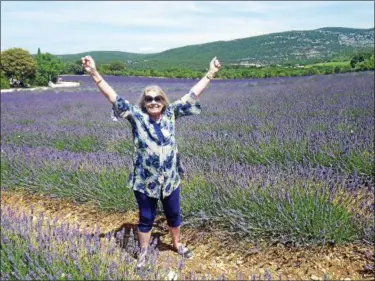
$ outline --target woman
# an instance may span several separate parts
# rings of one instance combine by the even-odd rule
[[[166,95],[159,86],[147,86],[141,95],[139,105],[134,105],[116,94],[97,71],[94,60],[89,56],[84,56],[81,61],[84,69],[92,78],[100,90],[113,106],[112,111],[114,119],[125,118],[131,123],[134,145],[133,170],[129,178],[130,186],[133,190],[138,204],[139,211],[138,235],[141,251],[137,266],[142,267],[145,262],[145,258],[150,239],[152,226],[156,216],[157,200],[161,199],[172,239],[173,247],[180,255],[190,258],[192,255],[190,251],[180,243],[180,190],[179,186],[180,182],[178,153],[175,136],[175,121],[178,117],[199,114],[201,109],[197,99],[221,66],[215,56],[209,64],[209,70],[197,84],[191,88],[190,92],[175,102],[170,103]]]

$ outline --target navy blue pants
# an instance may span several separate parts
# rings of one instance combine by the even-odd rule
[[[138,204],[139,210],[139,215],[138,230],[142,232],[149,232],[152,228],[156,215],[158,199],[149,197],[143,193],[138,191],[134,191],[135,196]],[[164,213],[167,219],[168,226],[172,227],[176,227],[180,226],[181,222],[180,203],[180,189],[179,187],[171,193],[167,198],[161,199],[163,207]]]

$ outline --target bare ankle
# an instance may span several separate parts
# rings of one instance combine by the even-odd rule
[[[182,245],[179,241],[178,243],[174,243],[173,246],[176,250],[177,249]]]

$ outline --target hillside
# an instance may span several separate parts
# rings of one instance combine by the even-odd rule
[[[75,61],[80,60],[83,56],[88,55],[92,56],[98,64],[104,63],[107,63],[112,61],[116,61],[118,60],[126,62],[127,61],[136,61],[143,60],[145,56],[145,55],[141,54],[125,52],[117,51],[93,51],[89,52],[75,54],[59,55],[56,56],[60,58],[64,61]]]
[[[208,61],[215,55],[219,57],[223,64],[240,64],[244,65],[255,64],[265,65],[274,64],[306,64],[319,62],[333,58],[345,56],[359,50],[369,50],[374,48],[374,28],[368,29],[358,29],[335,27],[328,27],[314,30],[294,31],[290,31],[257,36],[227,41],[218,41],[204,44],[187,46],[168,50],[163,52],[151,54],[141,54],[121,52],[103,51],[99,51],[68,55],[58,55],[64,61],[72,61],[80,59],[84,55],[89,54],[95,58],[98,63],[107,63],[114,60],[121,60],[130,68],[140,68],[151,67],[155,68],[182,67],[196,69],[206,67]]]

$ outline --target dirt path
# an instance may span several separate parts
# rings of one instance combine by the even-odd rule
[[[332,280],[374,280],[374,272],[366,270],[365,265],[373,265],[375,261],[374,256],[374,250],[371,245],[351,244],[340,246],[309,247],[301,248],[271,247],[263,248],[259,246],[236,241],[228,235],[222,232],[212,232],[184,229],[182,239],[194,252],[194,259],[185,261],[185,266],[182,272],[185,276],[178,276],[182,279],[189,279],[189,272],[193,270],[197,275],[208,274],[212,277],[217,277],[224,273],[227,279],[235,280],[241,278],[237,273],[242,272],[242,279],[250,279],[253,273],[258,278],[264,279],[264,274],[268,268],[274,280],[279,278],[293,280],[322,280],[325,273]],[[71,201],[51,198],[45,196],[29,195],[23,193],[8,192],[2,191],[1,198],[2,207],[8,206],[21,212],[30,212],[30,206],[34,206],[35,214],[42,211],[46,217],[55,218],[73,223],[78,223],[93,231],[98,223],[103,234],[115,230],[132,227],[135,229],[137,224],[137,212],[120,213],[99,211],[92,204],[76,204]],[[162,257],[170,256],[177,259],[177,255],[168,247],[171,243],[166,223],[164,218],[158,216],[152,234],[161,238],[158,247]]]

